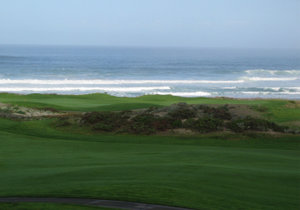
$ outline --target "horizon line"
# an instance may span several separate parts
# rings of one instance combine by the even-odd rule
[[[136,48],[163,49],[213,49],[248,49],[255,50],[253,49],[270,50],[275,50],[273,49],[282,50],[300,50],[300,48],[294,47],[293,48],[289,47],[271,47],[273,48],[267,47],[238,47],[222,46],[218,47],[214,46],[160,46],[140,45],[107,45],[93,44],[95,45],[89,44],[32,44],[18,43],[14,44],[8,43],[10,44],[4,43],[0,43],[0,46],[21,46],[42,47],[87,47],[108,48]]]

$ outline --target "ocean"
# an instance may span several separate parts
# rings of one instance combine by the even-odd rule
[[[32,46],[0,45],[0,92],[6,92],[27,94],[34,93],[74,94],[105,93],[117,96],[135,97],[149,94],[170,95],[189,97],[224,97],[247,98],[273,98],[300,99],[300,50],[292,49],[214,49],[178,48],[157,48],[101,47],[59,46]]]

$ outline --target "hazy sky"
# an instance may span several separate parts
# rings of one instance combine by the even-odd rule
[[[144,46],[213,47],[222,47],[281,48],[300,48],[300,0],[0,0],[0,44],[35,44],[58,45],[94,45],[117,46]]]

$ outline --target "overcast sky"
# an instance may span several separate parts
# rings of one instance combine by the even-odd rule
[[[300,0],[0,0],[0,44],[31,44],[54,45],[90,45],[113,46],[187,47],[221,47],[244,48],[300,48]]]

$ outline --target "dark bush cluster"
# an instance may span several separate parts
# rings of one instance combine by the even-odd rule
[[[204,113],[210,117],[225,120],[229,120],[231,119],[231,115],[229,111],[228,106],[224,105],[226,106],[216,107],[210,107],[205,105],[201,105],[200,104],[199,109],[203,110]]]
[[[155,119],[154,115],[150,114],[144,114],[136,116],[132,119],[130,124],[129,126],[129,130],[134,133],[141,133],[150,134],[155,132],[154,127],[154,125],[157,120],[158,119]]]
[[[90,125],[95,130],[111,132],[115,131],[121,128],[126,124],[128,117],[127,115],[123,113],[111,112],[93,112],[89,113],[85,113],[81,120],[81,124],[86,125]]]
[[[55,125],[57,126],[55,127],[63,127],[72,125],[72,124],[69,118],[67,117],[61,117],[63,118],[59,118]]]
[[[287,127],[277,125],[276,123],[268,121],[263,119],[259,119],[248,117],[244,119],[240,119],[229,122],[227,125],[228,128],[235,132],[240,132],[252,130],[253,131],[268,131],[270,130],[278,132],[284,132],[286,128]]]
[[[176,109],[172,111],[168,114],[170,118],[179,120],[192,118],[196,116],[196,111],[192,109],[188,108],[183,108],[181,109]]]
[[[178,119],[174,119],[170,117],[163,117],[155,116],[152,114],[140,114],[142,115],[138,115],[132,119],[128,122],[130,126],[127,130],[133,133],[143,133],[147,134],[154,133],[158,131],[165,131],[169,129],[173,129],[182,127],[182,121]]]
[[[280,126],[275,123],[262,119],[258,119],[250,117],[247,117],[243,119],[232,119],[228,106],[212,107],[205,105],[195,106],[184,104],[180,104],[178,105],[173,105],[169,107],[161,109],[150,109],[142,111],[130,112],[131,111],[117,112],[93,112],[84,114],[80,121],[82,126],[88,126],[97,131],[130,133],[139,134],[148,134],[180,128],[183,128],[203,133],[212,132],[227,129],[235,132],[254,131],[268,131],[285,132],[287,128]],[[60,124],[67,124],[69,123],[63,120]]]
[[[184,127],[188,129],[190,129],[203,133],[216,131],[221,129],[223,125],[223,121],[219,119],[215,118],[207,117],[203,117],[205,118],[193,119],[189,119],[184,122]]]
[[[182,121],[179,119],[173,118],[169,116],[163,117],[156,116],[150,113],[144,112],[146,113],[140,113],[130,119],[130,113],[120,112],[121,113],[111,112],[92,112],[84,114],[81,120],[81,125],[88,126],[92,127],[94,130],[110,132],[124,132],[140,134],[149,134],[154,133],[158,131],[165,131],[169,129],[179,128],[182,127]],[[62,122],[59,123],[62,124]]]

